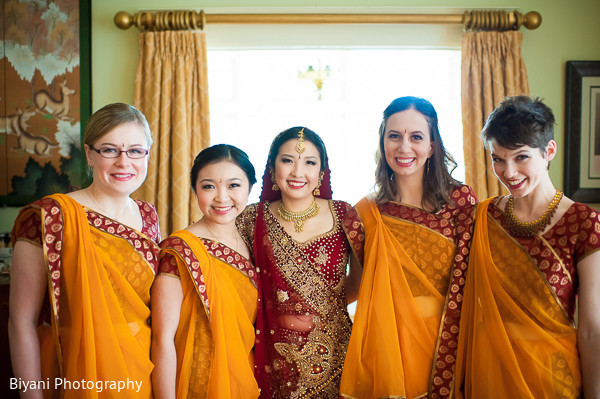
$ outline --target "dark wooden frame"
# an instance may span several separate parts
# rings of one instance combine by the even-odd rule
[[[582,110],[582,83],[584,77],[600,77],[600,61],[568,61],[566,64],[566,88],[565,111],[565,131],[564,190],[566,195],[576,201],[587,203],[600,203],[600,184],[598,188],[582,188],[580,183],[581,159],[582,122],[581,118]]]
[[[80,136],[81,144],[80,148],[83,149],[83,133],[92,112],[92,102],[91,63],[91,0],[78,0],[79,8],[79,40],[80,68],[79,72],[80,76],[78,89],[80,99],[79,108],[80,112],[79,119],[81,130]],[[8,195],[4,196],[0,196],[0,207],[13,206],[22,206],[39,199],[39,196],[31,195]],[[87,186],[89,182],[86,176],[88,169],[87,163],[84,155],[81,160],[81,178],[83,186]],[[4,93],[4,76],[0,76],[0,95],[6,99],[6,93]],[[0,4],[0,17],[3,17],[4,7]],[[7,175],[2,177],[8,179],[11,177]],[[0,387],[0,397],[2,397],[2,391]],[[4,40],[4,35],[0,37]],[[6,109],[3,114],[7,114]]]

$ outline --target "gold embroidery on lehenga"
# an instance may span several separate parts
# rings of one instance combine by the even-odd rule
[[[330,258],[325,247],[326,246],[320,246],[318,251],[318,255],[314,258],[314,262],[318,264],[319,266],[319,272],[320,270],[320,266],[325,265],[329,259]]]
[[[289,295],[288,295],[287,291],[284,291],[279,289],[277,292],[277,297],[279,301],[280,302],[284,302],[289,299]]]
[[[331,285],[321,273],[321,268],[331,259],[325,245],[318,248],[316,257],[310,258],[302,249],[309,250],[306,243],[297,243],[286,234],[266,205],[264,213],[275,260],[281,274],[287,283],[293,290],[288,297],[298,300],[292,307],[298,312],[316,313],[313,318],[315,326],[308,334],[290,331],[286,342],[275,343],[275,349],[292,367],[299,376],[293,387],[289,380],[285,384],[290,398],[336,398],[339,390],[339,381],[350,335],[351,326],[343,295],[343,284],[336,280]],[[334,232],[342,234],[341,221],[336,217],[334,228],[325,236],[332,236]],[[349,257],[345,250],[337,269],[344,269]],[[280,361],[276,359],[272,366],[276,370],[281,368]],[[279,301],[283,296],[279,290],[277,294]]]
[[[285,357],[287,363],[295,363],[298,369],[299,374],[303,377],[301,383],[299,382],[295,391],[291,393],[291,398],[308,398],[317,394],[321,397],[327,397],[337,394],[338,387],[334,384],[329,384],[341,370],[344,358],[336,351],[331,349],[337,345],[335,338],[325,332],[320,322],[318,317],[315,317],[315,328],[309,333],[304,345],[281,343],[276,343],[274,346],[278,353]],[[319,392],[311,392],[315,387]]]

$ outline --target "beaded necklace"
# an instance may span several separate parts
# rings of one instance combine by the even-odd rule
[[[293,222],[296,232],[303,232],[303,227],[304,221],[318,214],[320,207],[314,199],[313,202],[306,210],[299,212],[294,212],[287,210],[284,206],[282,201],[280,205],[277,210],[279,215],[283,220]]]
[[[506,217],[506,225],[510,232],[515,236],[523,238],[530,237],[543,230],[550,223],[551,219],[557,208],[563,196],[563,192],[556,189],[556,193],[543,215],[535,221],[531,222],[523,222],[517,219],[516,215],[514,213],[514,196],[510,195],[504,209]]]

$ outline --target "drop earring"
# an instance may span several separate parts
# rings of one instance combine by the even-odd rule
[[[279,191],[279,188],[276,182],[272,167],[271,169],[270,167],[271,182],[273,183],[272,188],[273,191]]]
[[[315,196],[319,196],[321,194],[319,189],[321,185],[323,177],[324,177],[324,172],[321,172],[320,176],[319,176],[317,184],[313,192],[314,197]]]

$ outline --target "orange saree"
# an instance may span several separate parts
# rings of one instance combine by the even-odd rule
[[[594,210],[582,204],[575,203],[554,227],[545,233],[524,239],[514,239],[502,225],[503,213],[489,199],[478,206],[475,231],[471,249],[460,331],[457,366],[457,397],[476,398],[486,397],[505,398],[575,398],[581,396],[581,375],[573,313],[576,291],[576,261],[598,247],[598,232],[594,232],[592,218],[599,219]]]
[[[45,198],[23,209],[19,215],[13,231],[13,239],[24,239],[36,243],[34,236],[40,234],[39,227],[32,224],[34,220],[41,221],[41,243],[48,271],[49,294],[46,304],[50,311],[40,316],[47,321],[39,326],[41,353],[42,377],[51,379],[50,388],[58,387],[57,391],[45,390],[44,397],[100,398],[111,397],[150,398],[152,394],[150,376],[153,366],[150,360],[149,292],[158,262],[158,247],[155,242],[158,232],[158,224],[154,208],[143,202],[138,202],[146,230],[155,236],[150,237],[82,206],[69,196],[57,194]],[[154,219],[155,225],[149,226],[149,219]],[[56,384],[55,378],[60,378],[61,384]]]
[[[453,331],[448,337],[456,332],[457,322],[451,322],[446,308],[456,309],[455,294],[461,290],[454,280],[454,275],[462,278],[462,269],[454,269],[457,244],[452,236],[457,233],[454,219],[446,216],[429,214],[419,209],[394,203],[381,205],[390,212],[382,212],[374,202],[365,197],[355,207],[364,228],[364,246],[360,258],[364,258],[363,271],[355,319],[342,377],[341,396],[345,398],[417,398],[429,396],[435,384],[442,396],[448,396],[453,374],[453,357],[447,348],[455,347],[450,340],[442,341],[446,326]],[[462,206],[470,205],[464,200],[473,193],[467,188],[460,201]],[[445,380],[436,376],[437,367]],[[440,347],[445,356],[440,357],[438,353]],[[349,232],[351,239],[356,234]]]
[[[179,230],[161,243],[160,273],[180,276],[183,293],[180,320],[175,337],[177,360],[176,394],[178,398],[236,398],[241,399],[258,398],[259,392],[254,373],[253,349],[255,338],[254,323],[256,318],[258,294],[257,286],[258,278],[253,265],[241,255],[220,243],[200,238],[185,230]]]

